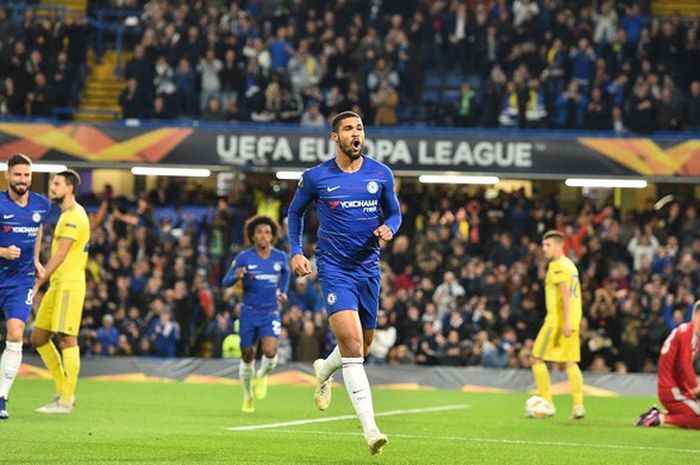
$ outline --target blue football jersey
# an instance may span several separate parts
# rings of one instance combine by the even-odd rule
[[[253,247],[243,250],[235,257],[229,270],[223,280],[223,287],[229,287],[234,284],[236,271],[241,267],[245,267],[246,271],[243,277],[243,299],[242,303],[245,309],[250,310],[270,311],[278,308],[277,292],[287,293],[290,276],[288,264],[288,257],[286,253],[273,247],[268,258],[263,260]]]
[[[45,197],[30,191],[27,205],[23,207],[14,202],[7,191],[1,191],[0,196],[0,247],[8,247],[13,245],[21,249],[20,257],[15,260],[0,259],[0,287],[11,287],[26,282],[28,278],[33,279],[35,275],[34,254],[34,249],[40,226],[45,220],[50,210],[50,201]]]
[[[300,180],[288,213],[289,236],[293,255],[302,253],[303,215],[310,202],[315,200],[319,218],[318,239],[316,252],[319,260],[344,268],[375,274],[379,272],[379,241],[373,232],[384,223],[395,235],[401,223],[400,207],[395,193],[393,172],[387,166],[364,155],[363,164],[356,173],[348,173],[341,170],[333,158],[305,171]]]

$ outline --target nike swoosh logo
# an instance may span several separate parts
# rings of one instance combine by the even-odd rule
[[[365,389],[359,389],[361,390],[353,391],[352,390],[352,394],[356,394],[363,391]]]
[[[252,269],[250,270],[257,268],[257,265],[248,265],[248,269]]]
[[[336,186],[332,187],[327,187],[327,192],[332,192],[340,188],[342,186]]]
[[[3,215],[3,219],[9,219],[14,217],[16,215],[12,214],[9,214],[11,215]]]

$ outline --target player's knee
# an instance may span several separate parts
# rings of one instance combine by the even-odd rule
[[[249,363],[253,361],[254,357],[254,352],[252,348],[248,349],[242,349],[241,354],[241,358],[245,363]]]
[[[275,348],[271,348],[273,349],[267,349],[263,350],[263,355],[268,358],[273,358],[275,357],[277,353],[277,349]]]
[[[18,342],[23,342],[24,327],[20,327],[13,325],[12,326],[8,325],[7,332],[7,341],[15,343]]]
[[[340,352],[343,357],[363,357],[364,351],[363,345],[361,341],[344,341],[340,346]]]
[[[36,331],[32,331],[30,339],[31,345],[36,348],[40,347],[44,345],[48,342],[48,337]]]
[[[21,331],[17,331],[9,332],[8,330],[7,337],[7,341],[15,343],[19,342],[19,343],[23,342],[23,332]]]
[[[61,349],[65,349],[79,345],[78,344],[77,337],[73,336],[61,336],[60,339],[60,347]]]

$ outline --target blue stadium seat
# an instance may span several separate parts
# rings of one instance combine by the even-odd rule
[[[436,89],[428,88],[424,88],[422,95],[422,101],[424,102],[428,102],[432,101],[433,102],[438,101],[439,97],[439,91]]]
[[[468,82],[472,89],[476,91],[480,89],[482,84],[482,80],[480,76],[476,75],[469,75],[466,80],[466,82]]]
[[[445,76],[444,83],[444,87],[449,88],[459,88],[464,81],[465,81],[465,77],[460,73],[450,73]]]
[[[460,91],[459,90],[449,89],[445,89],[442,93],[442,101],[446,103],[450,103],[454,102],[458,100],[460,95]]]
[[[397,110],[397,116],[401,122],[402,121],[410,122],[412,120],[414,112],[414,106],[410,104],[400,104]]]
[[[443,78],[442,74],[428,73],[425,77],[424,83],[424,87],[438,87],[442,86]]]

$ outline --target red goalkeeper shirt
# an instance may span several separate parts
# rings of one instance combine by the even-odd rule
[[[693,323],[684,323],[675,328],[667,338],[662,347],[659,360],[658,375],[658,391],[666,390],[677,387],[686,397],[694,398],[694,390],[698,384],[693,362],[697,354],[700,343]]]

